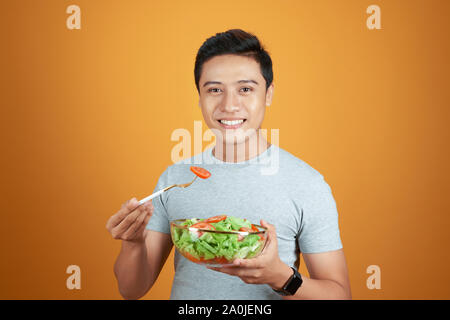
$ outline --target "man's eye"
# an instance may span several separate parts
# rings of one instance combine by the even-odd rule
[[[248,87],[244,87],[240,89],[242,92],[246,92],[247,93],[251,91],[253,89]]]
[[[209,92],[217,93],[221,91],[221,89],[217,88],[212,88],[208,89],[208,93]]]

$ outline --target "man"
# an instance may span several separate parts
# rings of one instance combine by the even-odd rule
[[[134,198],[123,204],[121,209],[108,220],[107,228],[115,239],[122,239],[122,247],[114,268],[120,292],[125,299],[137,299],[145,295],[155,282],[172,248],[169,221],[181,218],[204,218],[224,214],[245,218],[255,223],[260,222],[268,231],[267,243],[261,255],[249,260],[236,259],[233,266],[209,268],[193,263],[175,251],[175,273],[170,299],[350,299],[351,295],[346,263],[339,232],[337,211],[331,190],[321,174],[304,162],[278,147],[267,142],[259,130],[265,114],[265,108],[271,104],[274,88],[271,58],[255,36],[241,30],[230,30],[207,39],[198,51],[194,73],[199,96],[199,102],[205,122],[216,135],[216,144],[198,156],[169,166],[160,177],[155,191],[175,183],[190,182],[193,176],[188,165],[201,158],[203,165],[213,175],[207,180],[198,180],[186,189],[174,188],[135,210],[139,202]],[[265,175],[261,169],[275,154],[278,158],[278,170]],[[310,277],[298,273],[299,253],[303,254]]]

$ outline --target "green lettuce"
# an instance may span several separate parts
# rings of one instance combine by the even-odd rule
[[[225,259],[230,262],[234,259],[239,258],[250,258],[256,256],[262,249],[264,243],[258,234],[250,234],[241,240],[237,234],[223,234],[208,232],[201,232],[200,237],[198,232],[191,232],[189,229],[177,228],[172,229],[172,239],[174,244],[180,251],[188,254],[198,260]],[[228,216],[227,218],[215,223],[209,223],[218,231],[237,231],[243,227],[251,229],[252,225],[250,221],[238,217]],[[189,227],[199,222],[205,221],[207,219],[194,219],[185,220],[181,225]]]

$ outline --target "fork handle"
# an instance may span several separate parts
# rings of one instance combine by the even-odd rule
[[[139,205],[141,205],[150,200],[160,195],[164,192],[172,188],[177,185],[173,185],[171,186],[170,186],[158,191],[155,193],[144,198],[139,201]]]

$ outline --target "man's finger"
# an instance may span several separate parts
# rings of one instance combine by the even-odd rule
[[[137,231],[142,225],[143,224],[148,213],[144,208],[139,208],[140,213],[137,217],[134,222],[131,223],[131,224],[125,232],[123,232],[122,237],[125,239],[133,238]]]
[[[262,219],[260,220],[261,226],[262,226],[268,230],[268,232],[274,232],[275,230],[275,226]]]
[[[233,261],[233,265],[237,267],[247,268],[251,268],[253,269],[262,267],[261,258],[259,257],[255,257],[257,258],[245,259],[236,259]]]
[[[132,198],[123,204],[122,205],[120,210],[110,218],[109,224],[110,228],[113,228],[120,224],[124,219],[124,218],[132,212],[133,212],[133,209],[137,207],[138,203],[137,199],[136,198]],[[129,204],[132,203],[132,205]]]
[[[148,201],[143,204],[143,206],[148,207],[146,208],[151,208],[153,209],[152,199]]]
[[[231,266],[227,266],[225,267],[208,267],[208,268],[218,272],[224,273],[229,275],[236,276],[242,278],[254,278],[256,273],[260,272],[256,269],[252,268],[239,267]]]
[[[137,209],[132,211],[132,212],[125,216],[125,218],[117,225],[113,228],[114,233],[120,235],[124,233],[137,219],[141,214],[145,214],[145,210],[146,209],[141,206]],[[128,205],[129,209],[131,207],[130,204]]]
[[[132,238],[134,238],[139,234],[143,232],[146,228],[148,224],[149,218],[151,217],[151,213],[147,213],[147,214],[144,220],[139,228],[132,236]]]
[[[239,276],[242,271],[242,269],[238,267],[230,266],[226,266],[228,267],[207,267],[208,269],[212,269],[212,270],[230,275],[237,276]]]
[[[267,241],[272,241],[276,242],[277,240],[276,231],[275,226],[269,223],[264,220],[260,220],[261,226],[265,227],[267,230],[267,237],[268,237]]]
[[[150,214],[146,212],[143,220],[139,222],[134,223],[138,225],[133,233],[129,235],[125,235],[125,236],[129,236],[131,239],[135,239],[136,238],[141,234],[143,233],[147,225],[147,218],[149,215]],[[127,232],[128,234],[128,229]]]
[[[144,221],[146,225],[147,223],[148,225],[148,223],[153,213],[153,211],[152,211],[148,212],[148,213]]]

